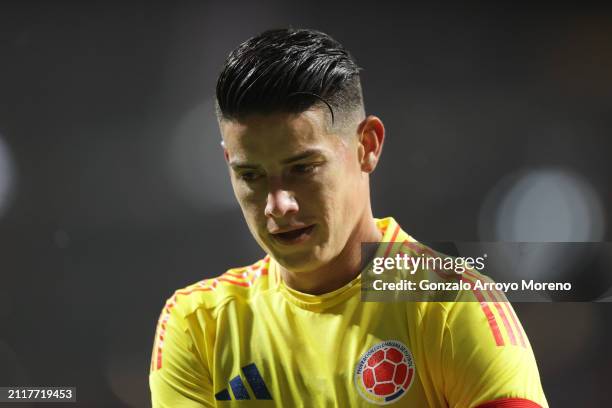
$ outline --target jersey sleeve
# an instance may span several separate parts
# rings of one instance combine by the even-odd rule
[[[170,299],[161,313],[155,335],[149,379],[152,404],[153,408],[189,408],[214,407],[214,402],[210,373],[204,358],[201,355],[194,340],[194,334],[185,318],[177,309],[174,302]]]
[[[461,292],[457,301],[449,305],[443,327],[441,354],[441,374],[445,397],[450,407],[527,408],[548,407],[541,385],[535,357],[525,333],[511,305],[501,292],[473,290]]]

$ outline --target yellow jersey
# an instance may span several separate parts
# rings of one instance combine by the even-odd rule
[[[339,289],[322,295],[303,294],[288,287],[281,280],[278,264],[269,255],[250,266],[231,269],[217,278],[207,279],[175,292],[163,307],[156,330],[149,376],[153,407],[367,407],[390,404],[399,407],[484,407],[525,408],[548,407],[542,388],[536,363],[529,341],[512,307],[501,293],[474,290],[461,292],[464,301],[442,302],[364,302],[361,297],[362,275]],[[382,242],[410,242],[413,251],[418,244],[391,217],[376,221],[383,235]],[[464,277],[471,281],[489,279],[470,270]]]

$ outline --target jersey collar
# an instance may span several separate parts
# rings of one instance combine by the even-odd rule
[[[358,292],[361,287],[361,273],[351,281],[342,287],[331,292],[319,295],[313,295],[300,292],[290,288],[283,282],[281,277],[278,263],[270,256],[270,274],[274,286],[288,301],[302,308],[314,311],[321,311],[331,307],[354,295]],[[403,242],[407,241],[414,241],[409,235],[404,232],[396,221],[391,217],[380,219],[375,219],[377,227],[383,235],[377,250],[377,256],[389,256],[396,252]]]

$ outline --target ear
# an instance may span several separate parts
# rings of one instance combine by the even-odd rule
[[[221,145],[226,163],[229,162],[229,154],[225,146],[225,144],[223,140],[221,140],[220,145]]]
[[[385,131],[383,123],[377,116],[369,115],[361,122],[358,128],[359,146],[359,159],[362,171],[369,173],[373,172],[379,160],[381,154],[385,136]]]

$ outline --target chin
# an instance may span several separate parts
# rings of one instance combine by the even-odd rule
[[[318,267],[323,263],[314,257],[311,251],[304,253],[295,253],[291,254],[283,253],[272,253],[272,255],[276,261],[286,269],[292,272],[298,273],[301,272],[309,272]]]

